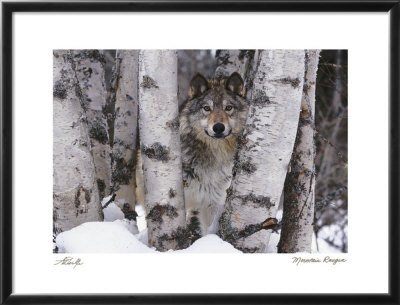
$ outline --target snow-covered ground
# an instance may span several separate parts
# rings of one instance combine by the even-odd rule
[[[136,226],[135,221],[116,220],[112,222],[91,222],[83,224],[66,232],[60,233],[57,237],[56,242],[59,249],[59,253],[156,253],[157,251],[153,248],[148,247],[145,243],[148,234],[140,234],[142,233],[133,234],[131,230],[132,226]],[[189,248],[176,251],[171,250],[167,252],[182,253],[242,253],[230,244],[224,241],[214,234],[210,234],[194,242]]]
[[[113,202],[103,210],[104,214],[104,222],[91,222],[85,223],[68,231],[60,233],[56,239],[56,243],[59,253],[159,253],[155,249],[148,247],[147,240],[147,230],[144,209],[139,205],[135,208],[138,215],[136,222],[125,219],[123,214],[119,207]],[[214,234],[209,234],[195,241],[189,248],[176,251],[171,250],[167,253],[242,253],[230,244],[224,241]],[[312,245],[312,252],[315,253],[321,252],[328,253],[340,252],[337,248],[333,247],[322,238],[318,238],[318,250],[316,240],[314,235]],[[277,253],[277,245],[279,241],[279,233],[272,233],[267,250],[268,253]],[[330,234],[329,230],[335,230],[335,228],[326,228],[324,232],[319,234],[323,237]],[[279,210],[277,216],[278,222],[282,217],[282,210]],[[109,196],[102,201],[103,206],[107,203],[110,198]]]
[[[147,242],[147,230],[145,218],[145,210],[140,206],[135,207],[138,215],[137,222],[124,219],[124,215],[118,206],[112,202],[103,210],[104,214],[104,222],[91,222],[85,223],[68,231],[60,233],[55,240],[60,253],[156,253],[155,248],[148,247]],[[167,252],[184,253],[242,253],[230,244],[224,241],[214,234],[210,234],[194,242],[189,248],[181,250]],[[111,197],[103,199],[102,205],[104,205]]]

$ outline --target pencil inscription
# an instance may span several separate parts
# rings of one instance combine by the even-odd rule
[[[79,258],[73,259],[75,258],[67,256],[62,259],[58,260],[57,259],[54,265],[60,265],[73,266],[73,268],[76,268],[78,266],[79,266],[83,265],[83,261]]]

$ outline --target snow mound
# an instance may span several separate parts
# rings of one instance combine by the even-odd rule
[[[159,253],[154,248],[150,248],[146,245],[147,241],[147,229],[139,233],[131,228],[136,228],[135,221],[119,220],[112,222],[91,222],[85,223],[68,231],[60,233],[55,240],[60,253]],[[168,253],[242,253],[230,244],[224,241],[214,234],[209,234],[195,241],[189,248],[175,251],[170,250]]]
[[[56,241],[60,253],[133,253],[153,253],[156,251],[148,247],[139,241],[132,233],[138,233],[132,227],[137,225],[134,221],[121,220],[117,220],[113,222],[91,222],[85,223],[68,231],[62,232],[57,236]]]
[[[191,246],[186,249],[174,251],[171,250],[167,252],[182,253],[243,253],[236,249],[229,243],[222,240],[221,238],[214,234],[209,234],[195,241]]]

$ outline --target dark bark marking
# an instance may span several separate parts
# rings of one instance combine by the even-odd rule
[[[107,132],[106,127],[101,124],[97,122],[88,122],[89,136],[91,139],[95,139],[96,140],[100,143],[103,144],[107,144],[109,140],[109,138]]]
[[[187,243],[189,242],[186,228],[179,226],[172,234],[172,238],[176,241],[178,248],[178,249],[182,249],[188,247],[189,244]]]
[[[162,217],[164,216],[168,216],[169,218],[173,218],[178,217],[178,213],[176,208],[170,205],[169,204],[165,205],[156,204],[150,211],[146,217],[146,219],[147,219],[160,224],[164,222],[163,221]]]
[[[106,63],[104,55],[98,50],[81,50],[77,52],[74,55],[75,58],[85,59],[89,59],[91,62],[96,61],[100,62],[103,64],[105,64]]]
[[[217,62],[217,66],[231,64],[234,62],[230,61],[230,56],[228,52],[227,52],[223,55],[221,54],[221,50],[217,50],[216,54]]]
[[[130,180],[131,180],[135,167],[135,157],[130,159],[127,163],[123,158],[122,158],[120,153],[116,152],[113,154],[113,158],[114,166],[112,173],[112,179],[113,185],[117,184],[128,185]],[[112,190],[115,191],[117,190]]]
[[[283,83],[286,84],[290,84],[293,88],[297,88],[300,85],[301,81],[299,78],[293,78],[288,77],[280,79],[278,81]]]
[[[193,242],[201,237],[200,230],[200,224],[197,217],[193,217],[187,227],[180,226],[174,231],[169,235],[165,233],[159,237],[158,237],[156,246],[157,250],[162,251],[166,251],[167,249],[164,244],[164,242],[176,242],[177,246],[177,249],[182,249],[186,248],[193,243]]]
[[[161,143],[157,142],[155,142],[155,143],[148,147],[146,146],[142,146],[142,153],[152,160],[156,160],[166,162],[170,160],[170,153],[169,149],[165,146],[161,145]]]
[[[156,81],[150,77],[146,75],[143,77],[142,84],[141,82],[140,87],[151,89],[149,88],[160,88],[157,85]]]
[[[84,96],[81,89],[79,85],[79,83],[76,79],[75,92],[76,95],[80,101],[80,103],[84,111],[87,111],[88,108],[87,101],[84,97]]]
[[[236,154],[233,171],[234,175],[235,175],[242,172],[248,175],[249,175],[253,173],[257,170],[257,167],[249,160],[251,159],[245,160],[240,160],[238,154]]]
[[[177,193],[176,190],[175,190],[172,188],[170,188],[169,191],[169,198],[171,198],[171,199],[175,197]]]
[[[90,191],[82,187],[79,187],[75,195],[75,201],[74,199],[75,207],[78,208],[79,208],[81,204],[85,204],[83,205],[90,203],[91,196],[90,195]],[[81,193],[84,192],[84,198],[85,202],[82,202],[81,197]],[[82,213],[82,211],[79,212]]]
[[[182,249],[188,247],[188,245],[187,232],[185,228],[180,226],[176,230],[172,232],[170,236],[166,233],[158,237],[156,247],[158,251],[165,251],[169,250],[165,247],[164,242],[176,242],[177,246],[177,249]]]
[[[105,192],[106,186],[104,180],[100,179],[97,179],[97,184],[100,197],[100,198],[104,198],[105,196]]]
[[[132,210],[129,204],[130,203],[124,203],[122,211],[124,215],[125,219],[131,220],[135,220],[136,222],[136,218],[138,215],[135,210]]]
[[[245,58],[249,58],[247,59],[251,60],[253,59],[255,54],[255,50],[240,50],[238,57],[241,61]]]
[[[239,199],[242,203],[243,204],[247,204],[251,202],[259,206],[260,207],[266,208],[268,209],[274,206],[275,206],[275,204],[271,202],[270,198],[266,196],[261,196],[263,195],[256,196],[255,194],[251,193],[247,195],[243,196],[239,195],[233,195],[231,190],[229,196],[229,200],[235,198]],[[228,201],[228,196],[227,199]]]
[[[120,73],[120,69],[122,58],[115,58],[115,62],[112,70],[111,85],[109,91],[109,96],[106,101],[106,104],[103,111],[107,118],[107,123],[109,135],[109,139],[110,147],[113,148],[114,138],[114,124],[117,113],[117,111],[115,108],[116,101],[116,97],[119,86]]]
[[[53,91],[53,96],[60,99],[65,99],[67,96],[67,88],[63,82],[64,81],[59,80],[54,84]]]
[[[267,104],[271,104],[273,103],[263,90],[256,89],[254,93],[254,97],[252,98],[251,103],[253,105],[257,105],[261,106]]]

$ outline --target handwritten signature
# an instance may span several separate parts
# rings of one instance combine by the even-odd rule
[[[292,263],[298,265],[301,263],[329,263],[333,265],[335,265],[339,263],[343,263],[347,261],[346,259],[342,258],[332,258],[328,256],[327,256],[322,259],[323,258],[308,258],[296,257],[292,257]]]
[[[67,256],[60,260],[56,260],[55,264],[53,265],[64,265],[73,266],[73,268],[76,268],[76,266],[80,266],[84,264],[82,260],[79,258],[73,259],[75,258]]]

